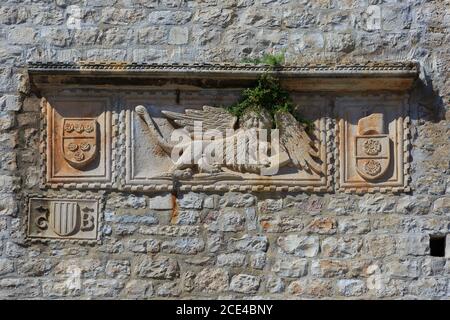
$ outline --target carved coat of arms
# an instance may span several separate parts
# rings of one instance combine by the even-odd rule
[[[81,231],[89,231],[93,229],[95,225],[94,210],[84,205],[81,209],[79,203],[75,201],[49,201],[48,206],[40,206],[36,209],[38,215],[35,221],[36,226],[41,230],[45,230],[50,227],[50,229],[60,237],[65,237],[74,235]]]
[[[95,159],[97,152],[97,124],[95,118],[67,118],[63,120],[62,150],[65,160],[72,166],[78,169],[82,169],[85,167]]]
[[[355,148],[356,168],[359,175],[367,180],[375,180],[382,177],[385,174],[389,167],[390,161],[390,140],[388,134],[385,134],[384,125],[384,115],[380,113],[375,113],[359,120],[358,125],[358,133],[355,137]]]
[[[205,106],[201,109],[186,109],[184,113],[161,111],[177,127],[181,127],[189,135],[196,138],[195,123],[201,123],[202,130],[219,132],[219,139],[210,139],[205,135],[198,141],[190,141],[184,145],[175,145],[166,137],[162,135],[153,118],[144,106],[136,106],[135,111],[148,127],[153,138],[169,157],[180,150],[180,157],[175,161],[170,174],[179,174],[183,179],[193,174],[214,175],[228,174],[230,178],[235,172],[237,177],[241,177],[241,173],[252,173],[260,175],[275,175],[278,171],[270,169],[291,166],[301,170],[323,175],[315,142],[306,131],[305,127],[295,119],[293,115],[287,111],[275,113],[274,119],[266,110],[248,110],[238,119],[223,108],[217,107]],[[277,151],[264,156],[255,155],[253,159],[251,154],[245,162],[239,161],[240,156],[245,157],[240,150],[259,149],[269,148],[261,139],[240,139],[241,135],[251,132],[257,137],[264,132],[270,131],[274,127],[278,128],[279,135]],[[205,157],[204,150],[210,148],[223,152],[222,161],[212,162],[210,158]],[[234,133],[228,135],[229,130]],[[194,161],[188,160],[194,157]],[[268,174],[263,172],[274,172]]]
[[[60,236],[67,236],[73,233],[77,230],[79,223],[79,211],[78,204],[75,202],[52,202],[50,206],[50,210],[48,220],[49,225],[51,226],[52,230]]]

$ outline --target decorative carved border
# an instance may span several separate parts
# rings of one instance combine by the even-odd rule
[[[101,231],[104,223],[104,199],[103,195],[97,194],[91,192],[81,193],[83,192],[61,193],[51,190],[42,194],[27,194],[25,197],[25,204],[26,212],[23,224],[25,230],[24,234],[26,234],[25,241],[29,243],[46,243],[44,244],[58,243],[89,244],[102,244],[102,235]],[[41,238],[29,237],[29,212],[30,200],[33,198],[46,198],[58,200],[97,200],[98,207],[97,228],[97,239],[75,239]]]
[[[342,187],[340,184],[341,163],[340,162],[340,130],[341,126],[340,122],[344,122],[344,119],[337,119],[335,127],[335,149],[334,153],[335,161],[335,191],[349,194],[354,193],[358,194],[369,193],[394,193],[409,192],[411,191],[410,182],[411,178],[410,173],[411,142],[410,119],[410,112],[409,99],[407,94],[402,95],[396,95],[403,97],[402,113],[403,119],[402,123],[403,127],[403,186],[395,187],[390,186],[380,187],[356,187],[352,188],[346,187]],[[381,95],[365,95],[369,98],[374,98]]]
[[[63,63],[59,62],[49,63],[34,62],[29,64],[29,70],[30,78],[35,88],[51,87],[60,86],[94,87],[100,85],[119,85],[130,88],[143,87],[155,87],[163,85],[176,89],[177,85],[191,85],[199,87],[218,88],[245,88],[252,84],[263,74],[267,73],[275,75],[279,78],[286,89],[304,92],[334,92],[343,91],[360,92],[385,90],[390,91],[409,90],[418,75],[418,68],[415,62],[391,62],[387,63],[379,62],[339,64],[318,64],[290,65],[275,67],[264,65],[223,63],[183,64],[157,64],[110,62],[95,62],[83,61],[76,63]],[[129,82],[132,76],[134,81]]]
[[[199,182],[197,184],[192,180],[179,182],[172,180],[172,183],[164,183],[155,179],[154,183],[145,184],[135,183],[130,183],[127,179],[127,159],[125,152],[120,153],[119,167],[120,173],[120,190],[127,191],[138,191],[142,192],[149,191],[153,192],[172,191],[176,189],[180,191],[242,191],[265,192],[271,191],[274,192],[307,192],[322,193],[334,191],[333,180],[335,171],[333,157],[334,138],[333,127],[334,127],[333,120],[325,113],[322,119],[323,123],[319,132],[321,136],[319,141],[324,142],[324,167],[325,171],[323,179],[325,183],[322,185],[295,185],[300,183],[293,179],[291,184],[283,184],[283,182],[274,180],[273,185],[261,184],[256,180],[252,183],[233,184],[231,180],[220,182],[216,182],[208,184]],[[122,110],[120,114],[120,129],[119,140],[121,145],[126,145],[127,150],[132,147],[127,140],[127,123],[126,114],[127,110]]]
[[[150,63],[152,64],[142,63],[101,62],[89,61],[82,61],[77,63],[71,62],[33,62],[29,63],[29,71],[36,71],[124,71],[131,72],[154,71],[174,72],[185,71],[206,71],[210,72],[219,71],[249,71],[264,72],[273,70],[273,66],[265,65],[222,63],[166,64]],[[408,71],[417,72],[417,67],[415,63],[411,62],[370,62],[366,63],[330,64],[318,64],[288,65],[274,69],[282,72],[310,72],[314,73],[328,71],[340,71],[344,72],[353,71],[386,71],[391,73],[395,71]]]
[[[174,183],[158,183],[157,179],[155,179],[154,183],[145,184],[137,183],[132,183],[127,180],[127,156],[126,154],[131,147],[127,138],[127,134],[128,126],[126,117],[129,110],[124,109],[120,111],[120,127],[119,138],[118,138],[120,145],[125,146],[124,150],[120,154],[118,163],[121,165],[117,169],[118,172],[120,172],[120,178],[119,189],[124,191],[145,192],[162,192],[169,191],[169,192],[174,190]]]
[[[111,181],[107,182],[69,182],[71,183],[63,182],[51,183],[47,181],[47,135],[48,126],[47,119],[48,113],[47,115],[48,104],[46,98],[41,98],[40,129],[40,141],[39,148],[41,169],[40,170],[40,189],[50,188],[55,189],[59,188],[74,189],[106,189],[117,188],[117,177],[118,175],[117,170],[112,170],[117,167],[116,161],[117,163],[118,153],[117,146],[118,145],[117,138],[119,130],[119,116],[117,112],[117,105],[112,104],[110,112],[111,114],[111,149],[110,153],[111,165]],[[73,89],[70,96],[74,95],[77,91]],[[87,94],[87,91],[83,90],[83,94]]]

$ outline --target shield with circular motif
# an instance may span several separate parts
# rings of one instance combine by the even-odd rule
[[[63,120],[63,124],[62,133],[63,131],[62,144],[63,154],[66,161],[72,166],[78,169],[82,169],[85,167],[95,159],[97,152],[97,124],[95,118],[67,118]]]
[[[72,234],[79,229],[80,220],[78,206],[77,202],[61,201],[53,201],[50,205],[49,216],[48,220],[51,227],[54,232],[61,236],[67,236]]]
[[[367,180],[374,180],[380,178],[385,174],[389,167],[390,161],[390,140],[388,134],[378,134],[374,135],[359,135],[355,137],[355,146],[356,168],[359,175]]]

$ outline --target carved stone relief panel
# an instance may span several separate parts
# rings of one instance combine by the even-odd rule
[[[347,192],[408,191],[409,169],[408,161],[409,155],[409,126],[407,95],[381,95],[379,96],[348,97],[336,98],[336,109],[338,113],[338,159],[339,165],[338,177],[339,189]]]
[[[132,96],[127,95],[123,104],[125,109],[121,117],[126,123],[120,139],[126,146],[125,158],[121,162],[125,170],[125,179],[122,188],[136,190],[171,190],[175,184],[182,190],[242,190],[329,191],[333,188],[330,181],[331,157],[326,156],[331,150],[332,134],[328,117],[329,101],[320,97],[294,96],[294,104],[305,107],[300,110],[301,115],[314,123],[313,129],[308,133],[298,123],[291,114],[285,114],[283,119],[277,119],[281,147],[278,154],[273,154],[271,160],[277,158],[276,165],[280,168],[273,175],[263,175],[257,168],[244,165],[234,166],[227,163],[216,164],[213,169],[205,169],[206,165],[202,167],[203,147],[208,143],[203,136],[201,151],[197,160],[194,142],[191,149],[184,150],[182,155],[193,153],[193,166],[181,164],[171,157],[174,147],[171,141],[173,131],[180,128],[188,131],[192,130],[195,121],[203,123],[203,130],[214,129],[224,134],[213,142],[232,141],[239,143],[239,137],[225,134],[227,129],[237,133],[245,125],[244,121],[239,121],[221,107],[210,107],[210,105],[229,105],[238,99],[240,90],[199,90],[164,95],[156,92]],[[255,121],[261,121],[261,115],[255,115]]]
[[[82,199],[75,197],[39,197],[37,196],[28,198],[28,214],[27,233],[29,238],[33,240],[42,240],[42,241],[54,239],[61,240],[86,240],[93,241],[99,239],[99,209],[100,203],[98,198],[88,197]]]
[[[331,65],[289,66],[275,70],[262,66],[219,64],[192,65],[99,63],[82,62],[73,64],[35,63],[29,69],[34,88],[44,97],[41,148],[43,188],[108,189],[151,191],[191,190],[196,191],[250,191],[365,192],[408,191],[409,174],[408,97],[402,94],[411,88],[418,74],[415,63],[372,63],[365,65]],[[251,87],[265,73],[274,74],[292,98],[294,108],[256,108],[248,105],[237,115],[225,110],[242,96],[242,90]],[[362,92],[375,94],[362,96]]]
[[[93,93],[88,96],[81,96],[75,95],[67,96],[61,95],[56,98],[48,97],[43,102],[44,123],[46,135],[43,140],[42,158],[45,162],[45,181],[47,186],[53,187],[96,188],[112,186],[112,166],[113,158],[112,151],[113,135],[112,112],[112,100],[107,96],[103,96]]]

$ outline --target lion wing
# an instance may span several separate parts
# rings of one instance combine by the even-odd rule
[[[224,133],[226,129],[233,129],[237,122],[237,117],[232,115],[224,109],[219,107],[213,107],[204,105],[202,109],[186,109],[185,113],[181,113],[168,111],[161,111],[165,116],[173,121],[177,126],[186,128],[190,133],[194,133],[194,122],[200,121],[202,124],[203,131],[212,130],[218,130]]]
[[[314,141],[309,136],[305,130],[304,126],[299,123],[289,112],[279,112],[275,114],[276,124],[280,134],[280,142],[281,146],[288,154],[292,162],[297,167],[309,171],[311,170],[318,174],[322,173],[321,167],[317,160],[318,154],[315,148]]]

